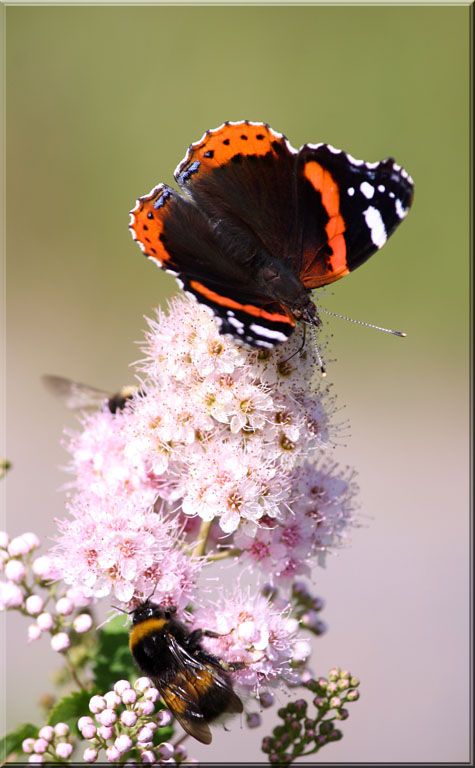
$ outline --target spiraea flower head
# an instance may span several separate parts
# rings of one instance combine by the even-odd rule
[[[136,365],[141,387],[122,411],[111,414],[107,409],[82,418],[82,431],[70,434],[69,445],[74,491],[68,503],[69,519],[59,522],[58,557],[67,585],[81,587],[87,596],[100,597],[110,594],[127,604],[154,592],[154,600],[184,608],[193,593],[201,560],[191,557],[190,532],[196,537],[200,525],[208,525],[209,540],[233,546],[238,566],[248,565],[272,580],[290,585],[298,574],[309,575],[316,558],[340,541],[353,516],[354,479],[322,459],[330,441],[333,401],[321,379],[316,348],[309,342],[302,350],[298,333],[274,349],[249,349],[220,334],[217,322],[204,307],[183,296],[171,300],[168,313],[159,310],[151,321],[142,347],[143,359]]]
[[[179,546],[179,529],[177,521],[149,508],[145,511],[130,500],[118,498],[102,499],[82,494],[76,496],[69,505],[69,511],[72,518],[58,522],[61,534],[57,547],[57,561],[61,567],[64,581],[68,584],[81,585],[86,595],[100,597],[111,594],[124,603],[135,597],[139,598],[155,590],[156,601],[184,607],[189,599],[194,588],[196,575],[200,567],[200,561],[191,559]]]
[[[235,672],[233,676],[237,689],[259,697],[262,688],[274,687],[284,682],[290,683],[297,677],[294,667],[294,661],[303,664],[310,653],[310,647],[307,640],[300,634],[298,621],[290,617],[290,606],[278,607],[262,594],[251,592],[250,588],[244,589],[238,585],[232,594],[223,595],[220,599],[198,611],[195,618],[196,626],[206,627],[220,634],[219,638],[205,638],[202,643],[211,652],[229,662],[244,662],[246,666],[241,670]]]

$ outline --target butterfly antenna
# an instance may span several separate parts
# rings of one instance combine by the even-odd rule
[[[327,374],[320,352],[317,339],[317,334],[315,326],[312,326],[314,333],[314,347],[316,354],[322,377],[326,377]]]
[[[406,333],[382,327],[366,322],[359,320],[353,319],[324,309],[319,306],[318,309],[319,313],[323,313],[335,317],[346,320],[350,322],[358,324],[372,328],[395,335],[401,337],[405,337],[408,335]]]

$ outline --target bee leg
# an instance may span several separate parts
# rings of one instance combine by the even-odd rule
[[[237,661],[233,662],[227,662],[220,658],[218,661],[221,668],[226,671],[231,672],[237,671],[243,669],[249,665],[244,662]]]
[[[196,647],[202,637],[206,637],[217,638],[222,637],[227,635],[220,634],[213,631],[199,628],[192,631],[189,636],[187,642],[188,646]]]

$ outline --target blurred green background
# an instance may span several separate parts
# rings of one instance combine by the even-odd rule
[[[145,259],[127,231],[129,209],[158,182],[173,183],[173,171],[190,143],[225,120],[265,120],[294,144],[327,141],[371,162],[393,155],[416,179],[412,213],[379,254],[325,293],[324,306],[334,312],[407,331],[405,340],[329,318],[334,363],[328,374],[350,429],[337,439],[336,457],[358,469],[362,501],[361,528],[352,533],[352,543],[315,575],[317,593],[326,598],[329,632],[315,643],[314,670],[319,675],[338,663],[362,678],[362,697],[344,727],[345,739],[322,752],[323,761],[462,761],[468,759],[468,363],[469,273],[469,7],[282,7],[69,7],[7,7],[7,451],[15,466],[7,481],[8,528],[12,536],[31,529],[46,537],[55,534],[54,516],[64,517],[64,495],[56,490],[67,478],[58,467],[67,461],[59,443],[63,426],[76,422],[40,385],[41,373],[55,373],[112,390],[132,379],[127,365],[141,355],[134,342],[142,339],[143,317],[177,291],[176,282]],[[8,622],[7,676],[8,726],[37,717],[36,704],[54,662],[46,639],[27,647],[25,618],[10,616]],[[242,732],[237,719],[230,735],[217,728],[212,750],[194,743],[190,753],[200,759],[256,761],[263,730]]]

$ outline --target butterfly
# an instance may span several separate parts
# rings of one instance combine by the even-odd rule
[[[328,144],[306,144],[296,151],[285,137],[265,123],[242,121],[225,123],[216,129],[208,130],[199,141],[191,144],[184,159],[174,173],[182,194],[162,183],[139,199],[131,213],[130,229],[145,255],[176,277],[181,287],[213,311],[218,320],[221,333],[229,334],[253,347],[272,348],[290,337],[299,320],[316,326],[322,324],[310,291],[340,279],[363,263],[384,244],[409,211],[413,198],[413,179],[391,158],[378,162],[364,162]]]

